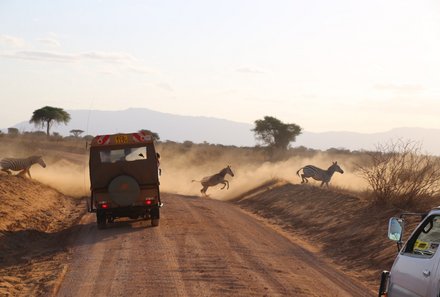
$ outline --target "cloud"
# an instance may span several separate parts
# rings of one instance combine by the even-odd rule
[[[150,74],[154,72],[153,70],[144,67],[136,66],[132,66],[132,65],[126,68],[131,72],[139,74]]]
[[[175,90],[171,87],[172,86],[167,83],[161,82],[163,83],[157,83],[156,86],[164,90],[171,92],[172,92]]]
[[[403,84],[399,85],[393,84],[377,84],[373,86],[374,89],[384,91],[389,91],[401,93],[406,93],[411,92],[411,93],[424,91],[422,90],[426,89],[423,86],[415,84]]]
[[[97,72],[99,73],[107,76],[111,76],[115,75],[115,72],[110,70],[103,70],[101,71]]]
[[[59,41],[57,39],[53,38],[40,38],[42,39],[37,39],[38,42],[51,46],[60,47],[61,45]]]
[[[253,67],[240,67],[236,69],[236,71],[241,73],[256,74],[264,74],[265,72],[257,68]]]
[[[55,62],[73,62],[79,59],[78,55],[62,53],[43,51],[19,51],[11,53],[4,53],[0,55],[4,57],[11,58],[25,60],[50,61]]]
[[[56,62],[74,62],[87,60],[91,60],[104,62],[111,63],[126,63],[135,62],[136,58],[129,54],[123,53],[101,52],[91,52],[77,53],[75,54],[59,52],[47,51],[17,51],[12,53],[4,53],[0,55],[4,57],[25,60],[45,61]]]
[[[83,53],[79,54],[80,58],[85,59],[97,60],[107,62],[115,62],[119,63],[128,62],[134,62],[138,60],[133,56],[129,54],[124,53],[98,52],[85,52],[87,53]]]
[[[26,45],[25,41],[22,39],[17,37],[6,35],[0,35],[0,46],[1,44],[14,47],[22,47]]]

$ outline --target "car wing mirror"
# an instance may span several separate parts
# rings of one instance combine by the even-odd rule
[[[394,217],[393,217],[389,219],[388,230],[388,238],[391,240],[396,242],[398,250],[399,252],[402,246],[402,238],[404,227],[404,223],[403,219]]]

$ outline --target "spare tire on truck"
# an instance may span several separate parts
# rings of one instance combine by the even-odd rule
[[[128,206],[134,204],[140,193],[140,188],[138,183],[133,177],[126,175],[120,175],[112,180],[109,185],[108,190],[110,197],[111,201],[118,205],[123,206]]]

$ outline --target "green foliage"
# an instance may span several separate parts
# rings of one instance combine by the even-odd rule
[[[50,133],[50,129],[54,122],[67,124],[70,120],[70,114],[65,111],[61,108],[53,107],[49,106],[45,106],[45,107],[35,110],[29,122],[42,127],[46,126],[46,132],[49,137]]]
[[[10,135],[15,135],[13,136],[18,135],[19,135],[19,130],[16,128],[8,128],[8,134]]]
[[[159,134],[146,129],[143,129],[138,131],[141,132],[151,133],[153,137],[153,139],[157,141],[160,140]]]
[[[94,137],[93,135],[86,135],[82,138],[87,141],[92,141]]]
[[[297,136],[301,134],[302,128],[295,124],[286,124],[275,118],[270,116],[265,116],[264,119],[256,120],[255,123],[255,128],[251,130],[255,133],[256,140],[260,141],[269,147],[279,149],[286,150],[291,142],[295,141]]]
[[[27,136],[36,137],[46,136],[46,133],[43,131],[34,131],[30,132],[24,132],[23,134]]]
[[[85,132],[84,131],[80,129],[75,129],[68,131],[75,137],[80,137],[81,134]]]

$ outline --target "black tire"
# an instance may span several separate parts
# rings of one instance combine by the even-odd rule
[[[154,228],[155,227],[159,226],[159,218],[154,218],[152,219],[151,220],[151,224]]]
[[[154,207],[150,210],[151,224],[154,228],[155,227],[159,225],[160,213],[159,207]]]
[[[98,210],[96,214],[97,218],[97,223],[98,229],[105,229],[106,227],[107,220],[106,219],[105,213],[102,212]]]

